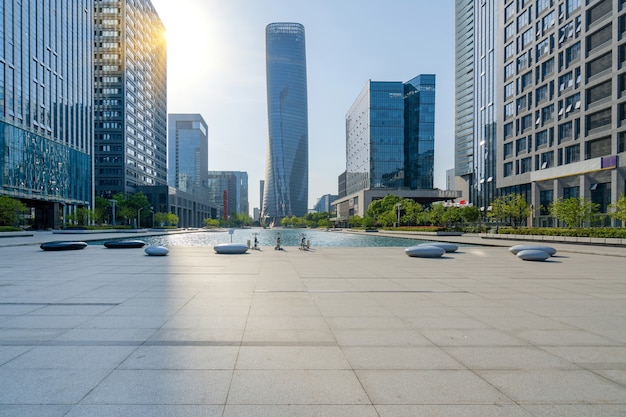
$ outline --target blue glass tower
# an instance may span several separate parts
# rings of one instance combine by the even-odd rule
[[[308,123],[305,36],[304,27],[297,23],[271,23],[266,28],[266,68],[269,136],[267,150],[264,197],[261,217],[271,223],[287,216],[303,216],[307,213],[308,193]]]
[[[404,87],[402,82],[379,82],[370,80],[350,109],[346,117],[346,191],[348,195],[367,189],[376,189],[385,188],[394,189],[404,187],[404,181]]]
[[[37,8],[32,1],[4,0],[0,6],[0,194],[19,199],[29,208],[27,217],[34,227],[43,228],[59,227],[62,223],[63,216],[80,207],[89,207],[92,201],[93,95],[93,0],[58,0],[54,2],[37,2]]]
[[[208,193],[208,128],[201,114],[168,114],[168,120],[169,129],[168,134],[168,185],[188,193],[196,195]]]
[[[404,84],[405,106],[404,118],[405,122],[405,185],[411,189],[432,189],[434,180],[435,94],[435,74],[424,74],[416,77]]]
[[[348,112],[346,118],[346,194],[350,195],[363,190],[384,189],[432,189],[434,168],[435,98],[435,74],[420,75],[405,83],[369,81]]]

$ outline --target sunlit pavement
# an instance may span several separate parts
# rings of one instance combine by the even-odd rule
[[[439,259],[409,258],[401,248],[314,248],[306,252],[290,247],[278,252],[269,247],[243,255],[216,255],[211,248],[171,247],[168,257],[148,257],[142,249],[109,249],[92,245],[81,251],[43,252],[30,240],[0,247],[0,416],[152,416],[303,416],[358,417],[469,416],[620,416],[626,416],[626,249],[554,245],[560,251],[546,262],[524,262],[509,253],[507,247],[465,246]]]

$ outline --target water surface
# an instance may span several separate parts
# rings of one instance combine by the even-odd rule
[[[290,247],[299,247],[303,237],[312,247],[407,247],[426,242],[426,240],[381,236],[376,233],[351,233],[343,231],[331,231],[311,229],[265,229],[256,228],[252,229],[230,229],[234,232],[230,234],[228,230],[216,232],[201,231],[193,233],[174,234],[158,236],[138,236],[136,239],[145,241],[148,245],[171,246],[213,246],[220,243],[245,243],[250,242],[253,247],[255,236],[258,241],[258,245],[262,247],[274,247],[279,236],[281,240],[281,246]]]

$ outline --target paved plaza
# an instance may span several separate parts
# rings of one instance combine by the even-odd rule
[[[560,251],[546,262],[524,262],[509,253],[507,246],[462,246],[458,251],[436,259],[409,258],[401,248],[314,248],[308,252],[289,247],[280,252],[268,247],[242,255],[216,255],[210,247],[171,247],[168,257],[148,257],[142,249],[108,249],[95,245],[79,251],[44,252],[29,238],[0,238],[0,417],[52,417],[214,417],[321,417],[530,417],[626,417],[626,248],[554,245]],[[480,243],[480,239],[467,239],[466,243]]]

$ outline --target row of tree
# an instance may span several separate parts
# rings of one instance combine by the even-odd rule
[[[472,224],[482,219],[480,210],[474,206],[457,207],[436,203],[427,208],[411,200],[392,195],[387,195],[382,199],[372,202],[368,208],[364,217],[354,216],[349,219],[350,225],[364,227],[421,226],[419,225],[442,226]],[[553,202],[547,208],[551,216],[564,223],[569,227],[582,227],[586,224],[590,224],[598,220],[603,216],[599,211],[599,205],[587,199],[577,198],[560,199]],[[484,213],[487,220],[508,224],[517,227],[523,224],[533,213],[530,205],[520,194],[511,194],[496,198],[491,204],[490,208]],[[626,222],[626,196],[622,195],[615,204],[608,206],[611,210],[607,215],[622,222]]]

